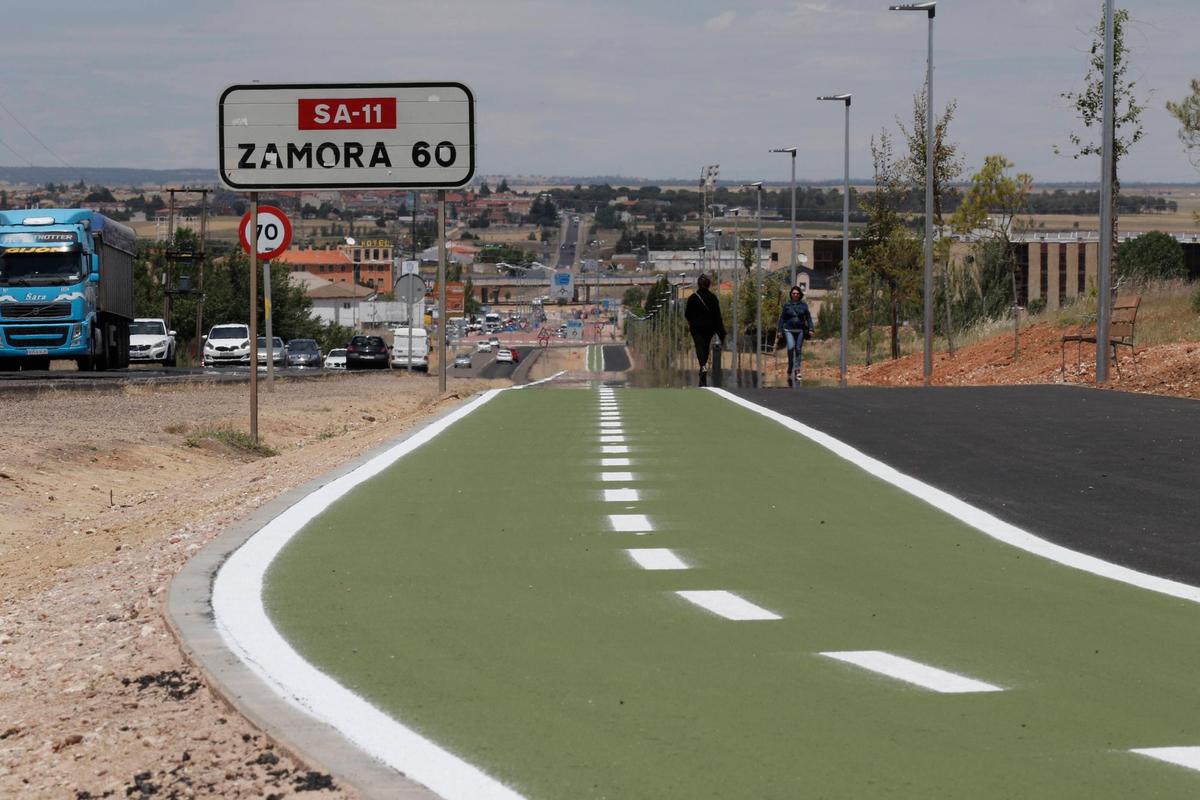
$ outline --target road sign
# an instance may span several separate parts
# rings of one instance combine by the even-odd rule
[[[259,205],[257,211],[257,249],[259,258],[266,260],[274,259],[287,250],[292,240],[292,227],[289,219],[283,211],[273,206]],[[239,226],[239,238],[244,251],[250,254],[249,228],[250,212],[245,212]]]
[[[569,301],[573,299],[574,293],[574,275],[569,271],[556,271],[552,276],[550,292],[550,299],[555,301],[560,300]]]
[[[310,188],[345,189],[392,188],[402,189],[460,187],[469,183],[475,171],[474,102],[470,89],[461,83],[244,84],[228,87],[219,98],[219,175],[230,188],[250,191]]]
[[[582,340],[583,336],[583,326],[584,324],[582,320],[568,320],[566,323],[566,338],[574,340]]]

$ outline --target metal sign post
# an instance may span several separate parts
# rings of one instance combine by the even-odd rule
[[[448,319],[447,305],[446,264],[446,231],[445,227],[446,193],[444,189],[439,189],[437,193],[438,208],[437,212],[438,240],[438,298],[439,309],[438,332],[439,372],[439,391],[444,394],[447,389],[447,350],[446,346]]]
[[[264,261],[262,267],[263,277],[264,299],[265,340],[267,351],[267,391],[273,394],[274,386],[274,362],[271,295],[271,266],[269,261]]]
[[[249,327],[250,351],[250,434],[252,442],[258,444],[258,391],[257,368],[257,279],[257,225],[252,223],[249,227]],[[250,216],[251,220],[257,220],[258,202],[258,193],[253,190],[250,194],[251,201]]]

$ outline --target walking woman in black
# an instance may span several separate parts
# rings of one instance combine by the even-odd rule
[[[710,289],[711,281],[707,275],[701,274],[697,281],[697,290],[688,298],[685,308],[685,315],[694,343],[699,364],[699,386],[707,386],[707,366],[712,338],[716,334],[723,347],[726,335],[718,298]]]

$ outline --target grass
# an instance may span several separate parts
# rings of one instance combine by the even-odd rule
[[[189,447],[197,448],[204,447],[207,442],[214,442],[224,446],[240,454],[257,457],[271,457],[279,455],[279,451],[261,442],[254,442],[247,433],[227,426],[206,428],[195,431],[185,438],[184,443]]]

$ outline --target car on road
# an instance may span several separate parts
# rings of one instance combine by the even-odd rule
[[[336,348],[329,351],[324,360],[323,365],[325,369],[338,370],[342,370],[346,369],[346,362],[347,350],[344,348]]]
[[[479,341],[476,346],[476,352],[481,353],[488,353],[492,352],[493,348],[490,342],[486,341]]]
[[[501,348],[497,351],[496,358],[496,363],[515,363],[514,355],[512,350],[508,348]]]
[[[165,321],[160,318],[136,318],[129,327],[130,341],[130,363],[149,362],[159,362],[164,366],[172,367],[176,365],[176,331],[168,331]]]
[[[323,365],[319,344],[314,339],[293,339],[288,341],[286,348],[287,352],[287,363],[288,367],[305,368],[319,368]]]
[[[248,324],[221,324],[213,326],[205,339],[203,351],[203,362],[205,367],[214,367],[220,365],[250,365],[250,336]]]
[[[390,351],[383,339],[377,336],[355,335],[347,346],[346,365],[348,369],[380,368],[385,369],[389,368]]]
[[[280,337],[272,337],[272,344],[271,351],[274,364],[281,367],[286,363],[287,353],[286,347]],[[257,339],[257,364],[265,366],[267,362],[267,345],[265,336],[259,336]]]
[[[495,336],[490,336],[487,342],[494,348],[500,347],[500,342],[499,338]]]
[[[453,367],[458,368],[472,368],[472,358],[470,353],[461,353],[456,356],[453,363]]]

